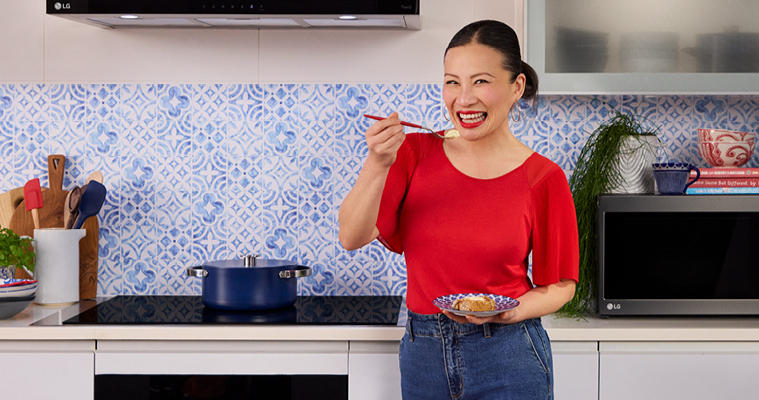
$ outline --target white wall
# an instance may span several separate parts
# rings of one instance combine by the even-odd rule
[[[521,37],[523,26],[522,13],[524,0],[421,0],[422,31],[378,30],[296,30],[104,29],[45,14],[45,2],[40,0],[0,0],[0,83],[207,83],[439,83],[442,76],[442,52],[454,33],[469,22],[480,19],[498,19],[512,25]]]

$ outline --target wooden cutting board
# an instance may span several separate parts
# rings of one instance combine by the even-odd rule
[[[24,199],[24,187],[18,187],[4,193],[0,194],[0,228],[9,228],[11,219],[14,212],[19,203]]]
[[[79,241],[80,253],[80,279],[79,283],[80,299],[94,299],[97,295],[98,263],[99,222],[96,215],[87,219],[81,227],[86,230],[86,236]]]
[[[63,177],[65,166],[65,156],[59,155],[52,155],[48,157],[48,168],[50,189],[42,192],[42,197],[43,207],[38,209],[41,228],[53,228],[58,227],[63,228],[63,212],[65,201],[68,191],[62,190]],[[10,228],[18,234],[23,235],[33,236],[34,223],[31,212],[26,210],[25,201],[21,201],[14,212],[10,222]]]
[[[69,191],[62,190],[63,175],[65,168],[65,155],[49,155],[48,160],[48,169],[50,186],[49,190],[42,189],[43,208],[39,209],[40,228],[64,228],[63,220],[65,201]],[[97,278],[99,225],[96,217],[87,219],[83,226],[86,231],[86,236],[80,242],[80,299],[90,299],[96,297],[97,291]],[[10,222],[10,229],[20,235],[34,236],[34,225],[31,212],[26,210],[25,202],[21,201],[16,208]],[[18,278],[24,279],[29,277],[24,272],[17,269]]]

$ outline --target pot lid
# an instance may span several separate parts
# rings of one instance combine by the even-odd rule
[[[297,262],[289,260],[271,259],[261,258],[257,255],[245,255],[240,258],[236,259],[221,260],[207,261],[201,264],[204,267],[229,268],[251,268],[249,267],[262,268],[291,267],[299,266]]]

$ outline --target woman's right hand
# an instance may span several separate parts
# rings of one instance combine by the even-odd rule
[[[365,137],[369,151],[367,162],[375,163],[375,165],[388,168],[394,163],[397,153],[405,138],[402,125],[397,112],[393,112],[390,116],[373,124],[366,132]]]

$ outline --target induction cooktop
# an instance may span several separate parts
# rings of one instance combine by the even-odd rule
[[[296,325],[397,325],[403,302],[402,296],[299,296],[293,306],[279,309],[264,311],[233,311],[212,309],[203,305],[201,296],[156,296],[120,295],[107,300],[63,322],[64,325],[100,324],[107,325],[119,324],[128,325],[175,324],[271,324]]]

